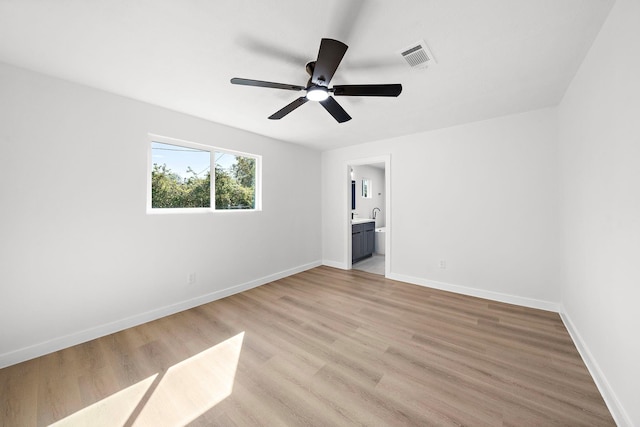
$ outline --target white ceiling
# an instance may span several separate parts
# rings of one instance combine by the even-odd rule
[[[267,136],[323,150],[449,126],[558,104],[615,0],[327,0],[321,3],[293,0],[0,0],[0,61],[12,64]],[[331,84],[402,83],[404,92],[397,98],[336,98],[354,119],[339,125],[320,105],[309,102],[278,122],[266,118],[299,96],[297,92],[231,85],[229,79],[236,77],[306,85],[305,63],[315,59],[321,37],[340,39],[350,47]],[[426,69],[411,69],[398,53],[401,49],[423,38],[439,63]]]

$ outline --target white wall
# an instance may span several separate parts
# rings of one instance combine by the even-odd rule
[[[640,3],[636,0],[618,0],[566,94],[559,108],[560,169],[562,173],[563,243],[563,303],[566,317],[581,350],[609,403],[619,425],[640,425],[640,319],[638,307],[640,296],[640,79]]]
[[[0,325],[0,367],[185,308],[319,264],[321,257],[320,234],[320,153],[88,88],[0,64]],[[149,132],[176,138],[263,155],[263,211],[185,215],[146,215],[147,161],[147,136]],[[196,272],[197,283],[186,286],[188,272]]]
[[[353,212],[357,214],[355,218],[372,218],[372,211],[376,206],[380,209],[376,216],[376,227],[385,227],[385,172],[383,168],[374,167],[366,165],[353,165],[354,179],[356,182],[356,208]],[[363,178],[369,179],[371,183],[372,194],[372,198],[362,198],[362,182]]]
[[[557,177],[557,131],[555,109],[546,109],[481,122],[324,152],[322,156],[323,260],[327,265],[346,266],[348,224],[343,213],[346,194],[344,169],[350,160],[390,154],[391,206],[393,217],[387,225],[391,231],[391,278],[537,307],[557,310],[560,299],[558,246],[559,223]],[[439,268],[439,260],[446,260],[446,269]]]

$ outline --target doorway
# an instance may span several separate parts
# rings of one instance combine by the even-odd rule
[[[347,258],[345,263],[349,268],[386,276],[390,275],[391,257],[391,232],[390,155],[354,160],[347,162],[347,184],[349,197],[345,200],[347,228],[348,232],[345,238]]]

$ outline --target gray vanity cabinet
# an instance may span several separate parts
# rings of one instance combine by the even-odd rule
[[[354,263],[358,260],[362,258],[363,251],[362,238],[363,233],[361,229],[360,224],[352,225],[352,263]]]
[[[374,252],[375,246],[374,248],[375,242],[375,222],[365,223],[365,237],[366,241],[365,250],[365,256],[371,256]]]
[[[375,234],[375,224],[373,221],[359,224],[352,224],[352,263],[354,263],[365,258],[372,256],[374,250]]]

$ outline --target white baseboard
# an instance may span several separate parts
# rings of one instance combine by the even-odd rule
[[[623,407],[591,352],[569,316],[563,306],[560,312],[562,320],[591,375],[617,425],[621,427],[632,427],[633,423]]]
[[[80,331],[23,348],[0,354],[0,368],[2,368],[28,360],[104,336],[176,313],[269,283],[322,265],[320,260],[259,278],[255,280],[230,287],[167,306],[98,326]]]
[[[323,265],[327,266],[344,270],[348,270],[351,268],[345,264],[346,263],[329,260],[323,260],[322,263]]]
[[[394,280],[405,282],[413,284],[452,292],[491,300],[554,312],[560,312],[560,304],[553,302],[523,297],[469,287],[430,280],[403,275],[394,273],[390,273],[387,278]]]

